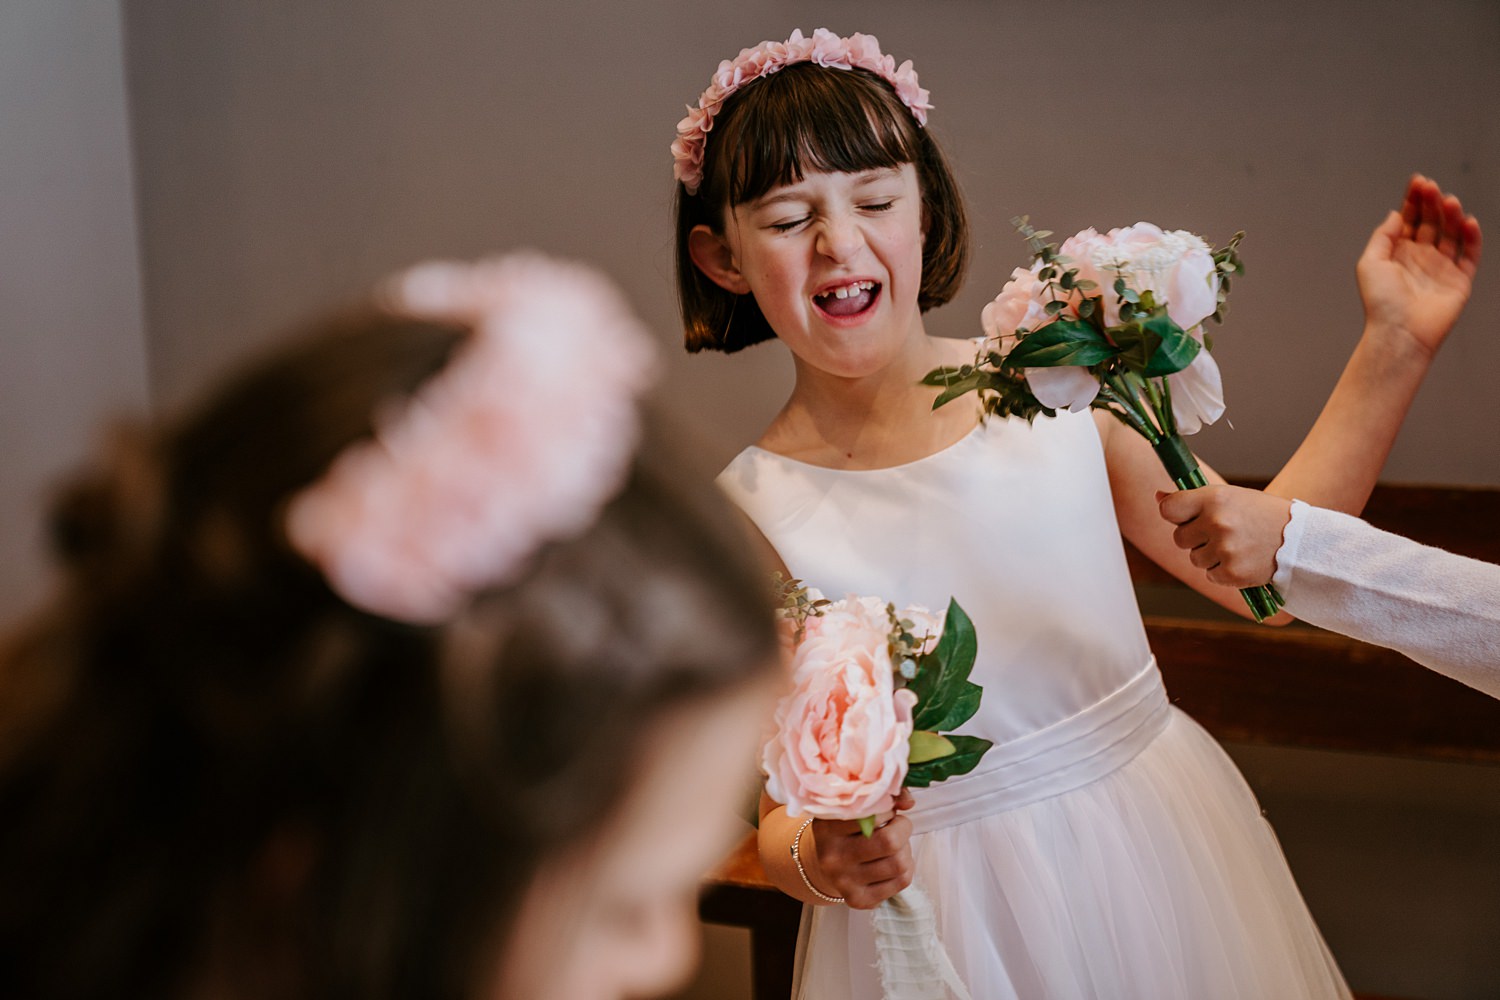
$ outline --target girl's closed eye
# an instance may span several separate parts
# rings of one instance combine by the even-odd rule
[[[772,223],[767,227],[779,233],[791,232],[806,223],[812,216],[803,216],[799,218]]]

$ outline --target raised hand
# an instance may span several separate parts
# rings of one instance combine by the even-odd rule
[[[1482,236],[1478,221],[1465,213],[1457,197],[1444,194],[1433,180],[1416,174],[1410,180],[1401,212],[1393,212],[1376,228],[1356,269],[1369,327],[1405,337],[1430,356],[1437,351],[1467,303],[1481,254]]]

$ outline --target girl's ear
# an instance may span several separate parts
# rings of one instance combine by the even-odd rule
[[[688,252],[695,266],[711,280],[722,288],[736,295],[748,294],[750,290],[749,284],[738,268],[727,242],[705,225],[699,224],[688,233]]]

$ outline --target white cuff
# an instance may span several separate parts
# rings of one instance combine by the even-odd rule
[[[1291,505],[1291,516],[1283,531],[1282,543],[1275,556],[1276,569],[1271,582],[1285,599],[1290,592],[1296,564],[1303,537],[1310,517],[1310,505],[1293,498]]]

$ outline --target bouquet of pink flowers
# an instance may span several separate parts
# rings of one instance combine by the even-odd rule
[[[1089,228],[1066,240],[1060,248],[1022,219],[1013,220],[1032,250],[1034,261],[1030,269],[1018,269],[981,316],[987,339],[975,364],[934,370],[923,382],[944,388],[933,408],[973,391],[980,393],[987,415],[1052,416],[1059,410],[1104,409],[1149,441],[1179,490],[1207,485],[1198,463],[1180,438],[1216,421],[1224,412],[1222,380],[1203,326],[1209,318],[1221,323],[1232,276],[1244,274],[1238,250],[1242,232],[1217,251],[1191,232],[1162,230],[1146,222],[1101,234]],[[1258,622],[1275,614],[1284,602],[1272,586],[1241,591]]]
[[[993,743],[975,736],[943,735],[968,721],[978,709],[983,690],[968,679],[978,649],[972,622],[957,602],[950,602],[939,633],[936,616],[921,606],[899,610],[878,598],[853,596],[831,602],[793,580],[782,582],[784,617],[792,633],[792,688],[777,705],[774,732],[761,754],[767,793],[795,816],[858,821],[867,837],[873,833],[877,815],[891,810],[902,787],[920,787],[971,771]],[[933,996],[969,997],[938,940],[930,903],[914,885],[881,904],[875,912],[876,946],[887,1000]]]

